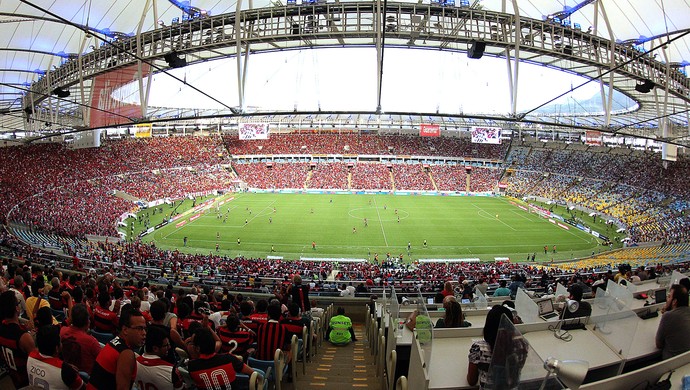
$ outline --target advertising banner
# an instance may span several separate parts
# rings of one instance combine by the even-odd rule
[[[238,126],[239,136],[239,140],[269,139],[269,125],[264,123],[240,123]]]
[[[499,127],[470,127],[471,135],[471,143],[497,144],[501,144],[501,133],[502,129]]]
[[[440,127],[439,125],[431,124],[421,124],[420,127],[420,134],[418,134],[422,137],[439,137],[440,135]]]

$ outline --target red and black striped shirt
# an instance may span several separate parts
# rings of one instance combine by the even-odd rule
[[[1,359],[9,369],[10,376],[16,388],[28,386],[29,382],[26,368],[27,364],[28,354],[23,351],[20,346],[20,338],[28,331],[17,323],[3,321],[0,324],[0,345]]]
[[[257,335],[257,346],[256,357],[260,360],[273,360],[275,352],[278,348],[285,350],[287,338],[287,332],[284,326],[278,322],[273,320],[271,320],[260,326]]]

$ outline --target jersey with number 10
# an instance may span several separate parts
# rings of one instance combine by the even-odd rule
[[[236,372],[240,372],[243,367],[243,362],[233,355],[229,354],[218,354],[202,355],[197,359],[191,360],[188,365],[190,375],[198,389],[203,390],[222,390],[231,388],[231,383],[235,380]]]
[[[16,388],[26,387],[29,383],[26,367],[28,356],[19,346],[19,342],[23,334],[27,332],[23,327],[18,324],[10,322],[3,321],[0,324],[0,351],[1,359],[9,369],[10,375]]]

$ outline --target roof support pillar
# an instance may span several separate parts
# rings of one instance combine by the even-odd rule
[[[241,29],[242,24],[239,16],[242,15],[242,0],[238,0],[236,10],[235,24],[236,42],[237,77],[238,91],[238,103],[240,112],[244,112],[246,105],[244,98],[245,94],[246,77],[248,62],[248,58],[250,53],[249,42],[245,43],[244,48],[245,48],[244,59],[242,57],[242,49],[243,49]],[[253,0],[248,1],[249,9],[253,9]],[[249,30],[244,32],[249,34]]]
[[[137,59],[138,80],[140,100],[140,112],[141,118],[147,118],[148,99],[149,99],[151,83],[151,72],[149,72],[146,90],[144,90],[143,79],[143,71],[141,58],[143,57],[142,48],[143,46],[141,38],[141,34],[147,11],[151,5],[152,0],[146,0],[137,29],[136,35],[137,45],[136,51]],[[155,4],[153,7],[155,13]]]
[[[513,35],[514,43],[513,50],[515,51],[514,60],[511,67],[511,60],[510,47],[506,47],[505,52],[508,77],[509,88],[511,107],[511,114],[516,117],[517,113],[517,102],[518,88],[519,66],[520,45],[521,35],[521,20],[517,4],[517,0],[512,0],[514,10],[515,20],[513,24],[515,26]],[[503,0],[503,12],[506,12],[506,0]],[[505,30],[503,36],[508,38],[509,34]]]
[[[375,26],[376,32],[375,43],[377,58],[377,103],[376,112],[381,113],[382,86],[383,64],[383,46],[382,42],[383,38],[382,33],[382,9],[381,0],[377,0],[376,4],[375,21]]]
[[[614,54],[615,54],[615,37],[606,13],[603,2],[601,0],[597,0],[594,4],[594,9],[595,13],[594,18],[594,33],[596,33],[598,26],[599,7],[609,34],[609,43],[608,52],[609,56],[608,61],[610,69],[612,69],[616,66]],[[600,82],[600,88],[602,100],[602,105],[605,112],[605,121],[604,126],[609,127],[611,120],[611,115],[613,99],[614,85],[614,72],[609,72],[608,93],[608,97],[605,91],[603,81],[601,77],[599,78]],[[599,60],[599,51],[597,47],[597,60]],[[599,69],[599,75],[601,75],[601,69]]]
[[[89,38],[85,33],[78,53],[77,61],[77,65],[80,71],[79,74],[79,88],[80,94],[79,98],[81,102],[82,121],[83,125],[88,127],[90,123],[90,113],[89,106],[86,95],[84,83],[83,71],[81,71],[83,67],[83,54],[86,46],[88,42]]]

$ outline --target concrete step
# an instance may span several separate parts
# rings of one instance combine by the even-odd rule
[[[363,324],[353,324],[358,341],[346,346],[334,346],[325,341],[319,352],[307,366],[307,374],[303,375],[300,367],[294,383],[283,383],[283,390],[320,389],[381,389],[381,378],[376,377],[376,367],[374,363],[374,359],[364,341],[364,329]]]

